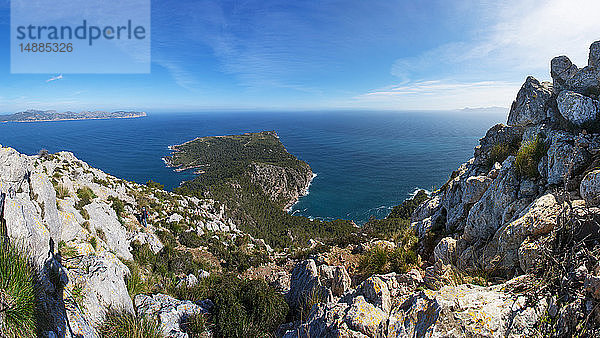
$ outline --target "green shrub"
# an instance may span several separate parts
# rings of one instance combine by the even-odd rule
[[[520,147],[520,141],[516,140],[511,143],[499,143],[494,145],[491,149],[488,158],[487,162],[487,166],[491,168],[496,162],[501,163],[505,161],[510,155],[514,155]]]
[[[89,242],[94,249],[95,250],[97,250],[97,247],[98,245],[96,237],[91,237],[89,241]]]
[[[362,273],[367,275],[380,274],[386,274],[389,270],[389,264],[388,258],[389,254],[389,250],[383,246],[377,245],[366,252],[361,258],[359,264],[359,269]]]
[[[120,221],[122,219],[120,218],[124,215],[125,211],[125,205],[123,201],[116,197],[112,196],[110,196],[109,198],[108,196],[108,201],[111,201],[111,206],[115,212]]]
[[[73,287],[71,291],[71,295],[74,302],[80,307],[82,306],[84,297],[83,288],[80,284],[74,284]]]
[[[146,184],[149,188],[161,190],[164,190],[164,185],[163,185],[152,180],[149,180]]]
[[[538,135],[534,140],[525,142],[518,151],[515,160],[515,167],[518,174],[523,177],[528,177],[534,179],[539,177],[538,165],[540,160],[546,153],[547,149],[545,144]]]
[[[110,183],[106,180],[100,179],[96,177],[95,176],[92,180],[92,182],[106,187],[110,187]]]
[[[160,230],[156,232],[156,233],[163,245],[173,247],[177,246],[176,238],[175,238],[171,232],[162,230]]]
[[[413,212],[419,205],[427,200],[428,196],[425,190],[419,190],[415,196],[405,201],[401,204],[393,208],[387,218],[396,218],[410,220]]]
[[[88,211],[82,208],[83,209],[80,209],[81,216],[86,220],[86,221],[90,219],[90,215],[89,215]],[[77,208],[77,205],[76,206]],[[89,225],[89,222],[88,223]]]
[[[62,199],[66,198],[70,196],[70,193],[67,187],[66,187],[63,185],[59,184],[55,186],[56,194],[58,198]]]
[[[93,199],[97,197],[94,193],[89,187],[85,186],[86,187],[79,188],[77,191],[77,195],[80,200],[78,203],[78,208],[80,209],[84,207],[86,205],[90,204]]]
[[[130,275],[126,279],[126,286],[129,294],[132,299],[138,294],[142,294],[146,292],[146,287],[141,277],[139,266],[135,262],[129,261],[125,262],[130,271]]]
[[[0,305],[3,309],[0,313],[0,336],[12,338],[27,336],[33,337],[36,336],[36,307],[35,272],[24,255],[12,245],[6,241],[0,239]]]
[[[70,258],[76,256],[78,252],[77,251],[74,247],[68,246],[65,242],[61,240],[59,243],[59,252],[62,258]]]
[[[179,235],[179,242],[186,247],[195,248],[202,246],[204,243],[201,239],[196,233],[192,231],[187,231],[189,232],[183,232],[183,233]]]
[[[160,325],[155,320],[144,317],[138,317],[133,314],[123,311],[110,311],[107,315],[105,320],[98,330],[101,337],[106,338],[160,338],[164,337]]]
[[[201,313],[196,314],[185,318],[182,322],[182,326],[184,327],[184,331],[188,334],[189,337],[194,338],[201,337],[201,335],[207,331],[208,327],[208,320],[207,315]]]
[[[260,337],[273,336],[274,331],[285,321],[289,311],[289,307],[283,297],[262,280],[247,280],[238,278],[237,275],[227,274],[218,276],[211,275],[210,277],[200,280],[198,284],[192,287],[181,287],[172,291],[172,295],[179,299],[188,299],[194,301],[210,299],[214,302],[215,306],[209,319],[213,331],[216,337]]]

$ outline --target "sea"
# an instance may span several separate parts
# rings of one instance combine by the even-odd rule
[[[453,170],[473,156],[473,149],[491,126],[506,121],[506,112],[482,110],[465,110],[451,112],[332,111],[275,112],[237,111],[147,113],[148,117],[133,119],[92,120],[22,123],[0,123],[0,144],[12,147],[23,153],[34,155],[44,148],[51,152],[69,151],[89,164],[117,177],[142,183],[152,180],[161,183],[169,190],[194,177],[194,172],[176,172],[166,167],[162,158],[170,153],[168,146],[182,143],[198,137],[236,134],[269,130],[275,130],[288,151],[309,164],[316,175],[309,188],[309,193],[290,209],[291,214],[326,220],[347,219],[362,224],[372,217],[384,218],[395,205],[402,203],[419,189],[431,190],[441,186]]]

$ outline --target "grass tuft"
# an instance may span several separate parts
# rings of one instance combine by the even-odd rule
[[[98,330],[102,338],[160,338],[164,337],[159,324],[155,320],[144,317],[138,317],[133,314],[123,311],[110,311],[107,315],[105,320]]]
[[[34,337],[36,332],[36,309],[37,305],[35,287],[35,274],[34,270],[30,265],[26,257],[17,249],[5,240],[0,240],[0,336],[9,338],[18,337]]]

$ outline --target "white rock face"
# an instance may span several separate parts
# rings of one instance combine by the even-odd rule
[[[391,295],[386,283],[376,276],[372,276],[363,282],[360,287],[357,291],[370,303],[374,305],[385,313],[389,313],[391,306]]]
[[[586,205],[590,207],[599,206],[600,204],[600,170],[595,170],[586,174],[586,175],[581,182],[580,187],[580,194],[582,198],[586,201]]]
[[[334,296],[342,296],[345,292],[349,290],[351,285],[351,280],[346,270],[343,266],[334,266],[322,265],[318,267],[318,272],[321,283],[327,287],[330,288]]]
[[[382,331],[388,317],[386,313],[365,300],[364,296],[356,296],[345,317],[345,321],[350,329],[360,332],[370,337],[375,337]]]
[[[54,242],[58,243],[60,240],[62,229],[62,223],[58,215],[55,190],[47,175],[39,173],[32,173],[30,179],[33,194],[43,211],[43,217],[46,225]]]
[[[462,203],[467,204],[471,204],[475,203],[479,200],[490,185],[492,181],[492,179],[486,176],[470,176],[466,181],[466,185],[465,190],[462,197]]]
[[[512,104],[507,124],[511,126],[537,124],[547,119],[548,100],[551,98],[552,92],[552,84],[547,82],[541,83],[533,77],[529,76],[519,91],[515,100]]]
[[[562,91],[557,98],[558,109],[561,115],[567,120],[579,126],[587,122],[597,120],[599,111],[598,101],[594,100],[593,99],[571,91]]]
[[[475,203],[469,212],[464,232],[463,239],[469,243],[488,238],[495,233],[498,228],[504,223],[505,210],[517,199],[518,185],[519,182],[513,170],[514,161],[514,157],[510,156],[503,164],[498,178],[496,178],[477,203]]]
[[[457,249],[456,245],[457,243],[456,239],[449,237],[445,237],[438,243],[434,249],[434,259],[437,263],[437,261],[441,261],[445,264],[454,264],[456,260],[457,256]]]
[[[101,238],[108,246],[112,250],[119,256],[129,260],[133,259],[133,256],[130,251],[130,246],[128,240],[127,232],[123,225],[119,222],[115,211],[105,203],[93,202],[91,204],[84,206],[85,210],[89,213],[90,219],[89,221],[92,228],[99,237],[104,237],[104,239]]]
[[[519,249],[524,241],[529,237],[534,238],[547,234],[557,225],[557,216],[562,208],[557,202],[553,194],[546,194],[536,200],[521,214],[519,218],[499,229],[492,241],[496,244],[498,249],[497,254],[503,267],[509,268],[520,265],[519,258]]]
[[[590,155],[582,148],[575,146],[575,137],[569,133],[557,131],[548,136],[550,145],[547,154],[546,169],[542,168],[546,173],[547,180],[549,184],[558,184],[563,183],[565,178],[570,178],[574,172],[578,171],[584,168],[589,159]]]
[[[135,297],[135,304],[139,315],[146,316],[150,316],[156,318],[160,323],[162,330],[166,337],[186,338],[189,336],[184,331],[180,324],[190,317],[201,313],[206,314],[213,305],[209,300],[202,302],[181,301],[167,295],[161,294],[156,294],[151,296],[140,294]]]
[[[128,268],[113,254],[104,250],[96,256],[84,256],[76,262],[72,262],[68,267],[70,283],[82,286],[84,294],[82,307],[93,323],[98,324],[103,321],[106,313],[109,309],[121,309],[133,313],[133,304],[126,287],[124,279],[130,273]]]
[[[545,314],[547,304],[542,299],[534,308],[527,305],[525,296],[514,296],[501,292],[503,285],[488,288],[466,284],[455,287],[444,287],[438,291],[427,291],[418,293],[411,296],[401,305],[393,309],[389,319],[387,337],[526,337],[530,335],[535,336],[535,326],[541,317]]]

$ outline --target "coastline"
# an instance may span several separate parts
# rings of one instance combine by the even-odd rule
[[[0,121],[0,123],[26,123],[45,122],[66,121],[70,121],[93,120],[100,120],[123,119],[130,119],[146,117],[148,116],[145,112],[143,115],[141,114],[137,116],[130,116],[108,117],[101,117],[79,118],[56,119],[25,120],[9,121]]]
[[[301,191],[301,192],[295,200],[296,201],[291,201],[284,209],[285,212],[289,213],[291,212],[293,207],[299,202],[300,198],[307,196],[310,192],[309,190],[312,183],[315,177],[317,177],[317,174],[311,171],[311,177],[306,186]]]

